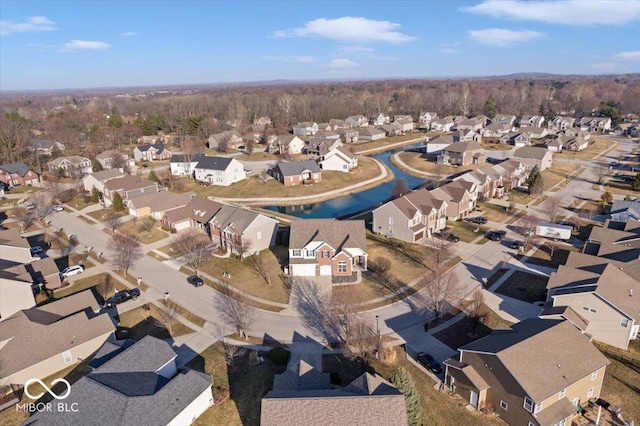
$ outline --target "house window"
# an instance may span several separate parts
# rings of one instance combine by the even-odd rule
[[[323,251],[322,252],[322,258],[329,258],[330,254],[330,252],[326,250],[325,250]]]
[[[588,398],[592,397],[594,393],[594,387],[590,387],[588,390],[587,395]]]
[[[566,419],[563,419],[557,423],[554,424],[554,426],[566,426]]]
[[[301,250],[299,249],[294,249],[293,252],[292,257],[301,257]]]
[[[308,257],[314,257],[314,251],[312,250],[305,250],[305,256]]]
[[[591,381],[592,381],[596,379],[598,374],[598,370],[597,370],[593,372],[592,371],[591,377]]]
[[[256,237],[259,241],[261,238],[261,233],[262,232],[258,231]]]
[[[528,422],[528,426],[537,426],[531,422]]]
[[[566,389],[562,389],[559,393],[559,399],[561,399],[565,397],[566,393]]]
[[[588,310],[592,313],[597,313],[597,310],[595,308],[591,308]]]
[[[505,402],[501,400],[500,403],[500,407],[506,411],[508,408],[508,404]]]
[[[573,398],[571,402],[575,407],[578,407],[579,401],[580,400],[576,397],[577,398]]]
[[[532,399],[525,395],[523,407],[528,411],[531,412],[533,408],[533,403]]]
[[[541,402],[536,404],[534,409],[534,413],[537,413],[541,411],[542,409],[543,403]]]
[[[68,364],[72,362],[72,358],[71,353],[70,351],[67,351],[63,353],[63,359],[65,364]]]
[[[341,273],[346,273],[347,271],[347,262],[345,261],[339,261],[338,264],[338,272]]]
[[[389,217],[389,225],[393,225],[393,217]]]
[[[622,318],[621,321],[620,326],[626,328],[627,328],[627,327],[629,323],[629,322],[628,318]]]

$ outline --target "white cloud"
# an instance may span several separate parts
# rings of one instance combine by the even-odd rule
[[[327,63],[327,67],[335,69],[346,69],[358,67],[360,64],[347,58],[339,58],[337,59],[333,59]]]
[[[312,56],[264,56],[263,58],[267,60],[274,61],[278,61],[292,63],[313,63],[318,61],[318,59]]]
[[[495,18],[501,18],[536,21],[555,24],[578,25],[622,25],[640,19],[640,0],[628,0],[618,3],[607,0],[539,0],[533,1],[511,0],[485,0],[474,6],[461,8],[464,11],[491,16]]]
[[[459,41],[454,43],[451,43],[442,45],[440,49],[441,53],[448,54],[456,54],[461,52],[458,48],[460,45]]]
[[[469,31],[469,38],[478,43],[496,46],[499,47],[508,47],[517,43],[530,41],[544,36],[544,34],[539,32],[526,30],[522,31],[515,31],[507,29],[493,28],[478,30],[473,30]]]
[[[621,52],[614,55],[614,59],[621,61],[636,62],[640,62],[640,51],[629,51],[625,52]]]
[[[121,33],[120,36],[125,37],[133,37],[139,35],[139,33],[131,31],[126,31],[128,32]]]
[[[617,68],[618,64],[614,62],[600,62],[598,63],[593,63],[589,65],[589,68],[602,71],[613,70]]]
[[[69,43],[65,43],[62,50],[66,52],[72,52],[84,50],[100,51],[109,49],[111,46],[107,43],[99,41],[72,40],[71,40]]]
[[[302,27],[291,30],[283,30],[275,31],[273,37],[318,37],[352,43],[360,43],[383,42],[395,44],[402,44],[413,40],[416,38],[396,31],[401,25],[387,21],[378,21],[360,17],[342,17],[334,19],[321,18],[308,22]]]
[[[43,16],[35,16],[27,19],[26,21],[20,22],[5,20],[0,20],[0,35],[7,35],[15,33],[35,32],[52,31],[57,31],[56,23]]]

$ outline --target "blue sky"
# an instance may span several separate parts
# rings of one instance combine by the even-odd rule
[[[283,2],[173,2],[169,1],[107,2],[12,1],[2,0],[0,4],[0,90],[51,89],[253,81],[281,79],[392,78],[501,75],[519,72],[541,72],[566,74],[602,74],[640,72],[640,0],[605,1],[595,0],[479,0],[475,1]]]

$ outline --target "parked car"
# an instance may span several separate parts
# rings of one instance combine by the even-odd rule
[[[195,287],[198,287],[203,285],[204,284],[203,280],[199,277],[194,275],[195,276],[191,276],[187,277],[187,282]]]
[[[521,241],[516,240],[511,243],[511,248],[517,250],[521,250],[519,249],[523,246],[523,242]]]
[[[64,209],[62,205],[53,205],[52,208],[55,212],[62,212]]]
[[[485,217],[479,216],[477,217],[472,217],[464,219],[466,222],[478,224],[486,224],[487,222],[487,218]]]
[[[140,290],[136,288],[132,288],[134,289],[120,291],[110,298],[105,301],[104,307],[111,308],[117,305],[125,302],[129,300],[136,300],[140,294]]]
[[[435,236],[440,239],[446,240],[452,242],[459,242],[460,240],[459,236],[453,233],[444,230],[438,233],[434,233],[434,237]]]
[[[423,366],[427,369],[436,374],[440,374],[442,371],[441,365],[429,354],[424,352],[419,352],[416,356],[416,360]]]
[[[66,268],[62,271],[60,273],[60,278],[64,278],[82,273],[84,271],[84,267],[80,265],[76,265],[74,266],[70,266]]]
[[[36,254],[39,254],[44,252],[43,248],[40,246],[34,246],[30,248],[30,252],[32,256]]]
[[[253,171],[252,169],[245,169],[245,171],[246,175],[250,175]]]
[[[500,230],[496,231],[494,231],[489,234],[489,236],[490,240],[494,241],[498,241],[498,242],[502,241],[502,240],[506,234],[506,231]]]

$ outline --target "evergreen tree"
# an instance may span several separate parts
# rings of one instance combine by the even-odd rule
[[[529,193],[532,195],[537,195],[541,194],[544,189],[544,184],[543,177],[539,170],[539,169],[536,165],[530,173],[526,181],[528,185],[529,189]]]
[[[488,99],[487,99],[483,108],[483,114],[487,116],[488,118],[492,119],[495,117],[496,113],[496,102],[493,96],[494,95],[490,95]]]
[[[101,199],[102,195],[102,194],[94,185],[92,188],[91,194],[90,201],[96,203]]]
[[[151,171],[148,176],[148,179],[154,181],[158,183],[160,183],[160,180],[154,170],[151,170]]]
[[[119,212],[124,210],[124,204],[122,198],[118,192],[115,192],[113,196],[113,209],[115,212]]]
[[[405,401],[407,413],[408,426],[422,426],[422,414],[420,396],[415,386],[413,379],[406,369],[400,367],[391,379],[391,383],[405,396]]]
[[[612,126],[616,126],[622,122],[622,117],[619,111],[618,104],[612,101],[603,102],[600,103],[600,111],[603,116],[611,118],[612,122]]]
[[[103,170],[103,168],[99,161],[96,159],[95,158],[92,162],[92,168],[94,172],[98,172]]]
[[[124,124],[123,121],[122,116],[120,116],[116,110],[113,110],[109,117],[108,122],[108,126],[112,128],[119,128]]]
[[[640,172],[638,172],[635,177],[634,181],[632,183],[632,189],[637,191],[640,190]]]

